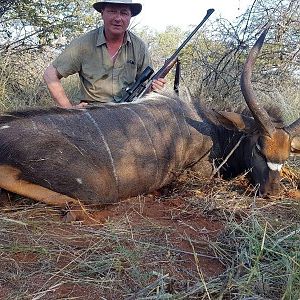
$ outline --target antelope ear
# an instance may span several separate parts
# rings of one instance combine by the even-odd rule
[[[291,145],[291,156],[300,156],[300,136],[296,136],[292,138]]]
[[[255,121],[253,118],[240,114],[233,112],[222,112],[224,111],[218,112],[214,111],[215,113],[215,117],[218,119],[219,123],[227,129],[232,130],[245,131],[243,132],[254,131],[252,130],[256,127],[255,125]]]

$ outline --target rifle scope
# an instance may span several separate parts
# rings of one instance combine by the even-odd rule
[[[131,102],[132,100],[132,96],[136,96],[134,94],[137,90],[138,89],[142,87],[143,89],[143,83],[150,78],[154,71],[150,66],[149,66],[145,68],[145,69],[139,77],[134,83],[133,85],[126,88],[127,95],[123,100],[123,102]]]

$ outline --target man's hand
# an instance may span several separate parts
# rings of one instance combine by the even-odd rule
[[[82,102],[78,104],[73,106],[73,108],[84,108],[88,106],[88,103],[86,102]]]
[[[166,84],[166,79],[164,78],[158,78],[157,80],[153,80],[152,85],[151,84],[152,91],[158,92],[162,90],[163,89],[165,84]]]

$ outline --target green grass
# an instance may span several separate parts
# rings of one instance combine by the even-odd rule
[[[227,230],[223,233],[224,242],[219,247],[225,248],[226,257],[229,268],[227,272],[231,272],[230,277],[231,277],[230,284],[227,284],[226,292],[232,297],[235,295],[239,297],[248,297],[258,296],[264,299],[299,299],[300,295],[300,228],[298,223],[287,226],[283,224],[274,226],[271,224],[272,220],[262,220],[263,218],[254,214],[241,223],[227,223]]]

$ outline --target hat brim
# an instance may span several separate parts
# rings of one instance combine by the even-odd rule
[[[98,2],[93,4],[94,9],[100,12],[102,11],[106,4],[118,4],[127,5],[129,6],[133,17],[137,15],[141,12],[142,8],[142,5],[139,3],[128,3],[113,1],[115,2]]]

